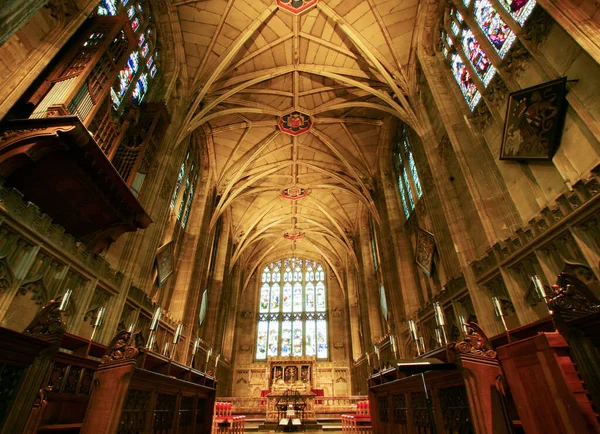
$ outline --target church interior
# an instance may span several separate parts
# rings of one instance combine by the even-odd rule
[[[600,3],[596,0],[5,0],[0,7],[0,205],[0,434],[26,433],[137,434],[233,433],[286,431],[400,434],[600,434]]]

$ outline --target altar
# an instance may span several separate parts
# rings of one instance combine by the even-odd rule
[[[269,373],[269,387],[271,391],[267,396],[267,403],[266,422],[278,422],[289,405],[300,415],[303,423],[316,421],[314,405],[315,395],[312,391],[314,385],[314,366],[316,361],[315,357],[272,357],[268,359]]]

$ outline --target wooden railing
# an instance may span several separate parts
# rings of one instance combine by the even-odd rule
[[[356,409],[357,402],[364,401],[369,398],[365,396],[324,396],[315,401],[314,409],[316,414],[332,414],[354,412]],[[246,414],[253,413],[255,414],[266,413],[267,407],[267,397],[218,397],[219,402],[232,403],[232,414]]]

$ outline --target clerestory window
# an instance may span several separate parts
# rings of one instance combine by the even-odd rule
[[[396,170],[397,180],[402,204],[406,219],[408,219],[415,208],[415,204],[422,196],[422,189],[414,158],[410,141],[406,128],[403,128],[395,153],[395,159],[394,163]]]
[[[454,0],[454,5],[448,9],[448,13],[444,17],[444,24],[440,34],[441,50],[449,65],[451,71],[470,110],[474,110],[481,99],[482,93],[488,86],[498,71],[489,56],[490,52],[495,52],[498,58],[503,59],[517,39],[517,35],[513,32],[495,5],[498,4],[505,9],[518,26],[523,26],[535,7],[537,0],[500,0],[496,3],[492,0]]]

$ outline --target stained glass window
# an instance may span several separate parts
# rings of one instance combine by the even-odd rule
[[[402,176],[398,173],[398,184],[402,203],[406,219],[410,217],[411,212],[413,208],[409,206],[409,202],[407,200],[407,193]],[[400,172],[403,166],[403,161],[400,153],[398,151],[397,156],[397,162],[396,160],[397,170]]]
[[[328,348],[327,307],[325,273],[323,267],[315,261],[296,258],[289,258],[268,264],[262,272],[259,302],[259,316],[257,332],[256,359],[263,360],[270,356],[291,356],[314,355],[320,359],[328,359]]]
[[[186,162],[185,162],[183,163],[182,163],[178,177],[175,188],[170,205],[170,208],[173,210],[175,207],[177,196],[181,187],[185,173],[186,166]]]
[[[503,20],[497,11],[492,5],[490,0],[475,0],[474,7],[474,16],[475,20],[481,28],[486,36],[502,59],[513,43],[516,37],[507,24]]]
[[[282,322],[281,345],[280,352],[281,356],[285,357],[291,355],[292,338],[292,322],[288,320]]]
[[[190,152],[188,152],[185,160],[181,167],[171,202],[171,209],[175,209],[177,202],[177,195],[185,178],[185,187],[177,213],[177,220],[181,222],[181,227],[185,229],[190,214],[194,196],[195,188],[197,181],[198,175],[195,169],[196,165],[192,162],[189,170],[186,174],[187,161],[188,162],[190,156]],[[145,77],[144,73],[141,77]]]
[[[467,69],[458,53],[453,53],[451,57],[451,64],[453,76],[458,84],[465,100],[472,111],[481,98],[481,94],[477,89]]]
[[[373,231],[371,231],[371,247],[374,269],[377,270],[378,268],[377,248],[376,245],[375,235]]]
[[[530,15],[534,8],[536,4],[536,0],[499,0],[500,4],[506,9],[517,23],[522,26]]]
[[[261,313],[265,313],[269,311],[270,289],[270,285],[269,287],[268,283],[264,283],[261,289],[260,307],[260,311]],[[264,282],[264,277],[263,280]]]
[[[413,155],[411,148],[409,139],[405,132],[404,140],[403,141],[403,145],[405,153],[408,158],[409,167],[415,187],[416,192],[419,199],[422,197],[422,189],[416,167]]]
[[[419,176],[416,167],[407,129],[403,127],[395,152],[395,159],[394,163],[396,170],[397,180],[399,188],[401,201],[405,216],[408,219],[415,208],[416,200],[420,199],[423,194]],[[413,197],[413,185],[415,194],[417,195]]]
[[[131,22],[131,26],[134,32],[136,32],[139,28],[141,24],[139,18],[135,17]]]
[[[462,34],[462,46],[465,53],[480,79],[486,87],[490,82],[496,72],[496,68],[492,64],[490,60],[483,50],[470,29],[465,29]]]
[[[117,91],[113,92],[114,94],[113,99],[113,103],[117,102],[117,108],[122,101],[124,96],[127,92],[138,70],[139,62],[139,51],[135,51],[130,54],[125,67],[120,71],[118,80]]]
[[[116,84],[110,91],[113,108],[118,111],[121,109],[126,95],[130,95],[133,103],[140,104],[148,93],[150,82],[156,75],[158,71],[156,61],[158,54],[156,50],[152,29],[148,25],[150,20],[144,18],[144,12],[148,13],[142,2],[125,8],[129,0],[121,0],[120,5],[117,4],[117,0],[102,0],[96,10],[96,15],[126,15],[134,32],[141,31],[137,41],[139,49],[131,52],[126,65],[121,71]],[[145,64],[146,68],[139,68],[140,54],[142,58],[147,58]]]
[[[455,21],[451,21],[451,28],[454,35],[458,35],[460,31],[460,29],[456,22]]]
[[[183,200],[181,201],[177,215],[177,220],[180,220],[183,214],[183,209],[184,211],[185,206],[191,186],[191,184],[190,177],[188,176],[185,183],[185,189],[183,195]]]
[[[260,321],[258,325],[257,336],[257,359],[266,359],[267,355],[267,343],[268,325],[268,321]]]
[[[188,202],[187,202],[182,221],[182,229],[186,227],[194,197],[194,190],[195,180],[191,187]]]
[[[97,13],[98,15],[109,16],[113,16],[117,15],[117,4],[116,0],[102,0],[99,5],[97,9]]]
[[[146,94],[148,86],[148,77],[147,73],[143,73],[138,80],[134,89],[132,95],[133,100],[138,104],[142,102]]]

